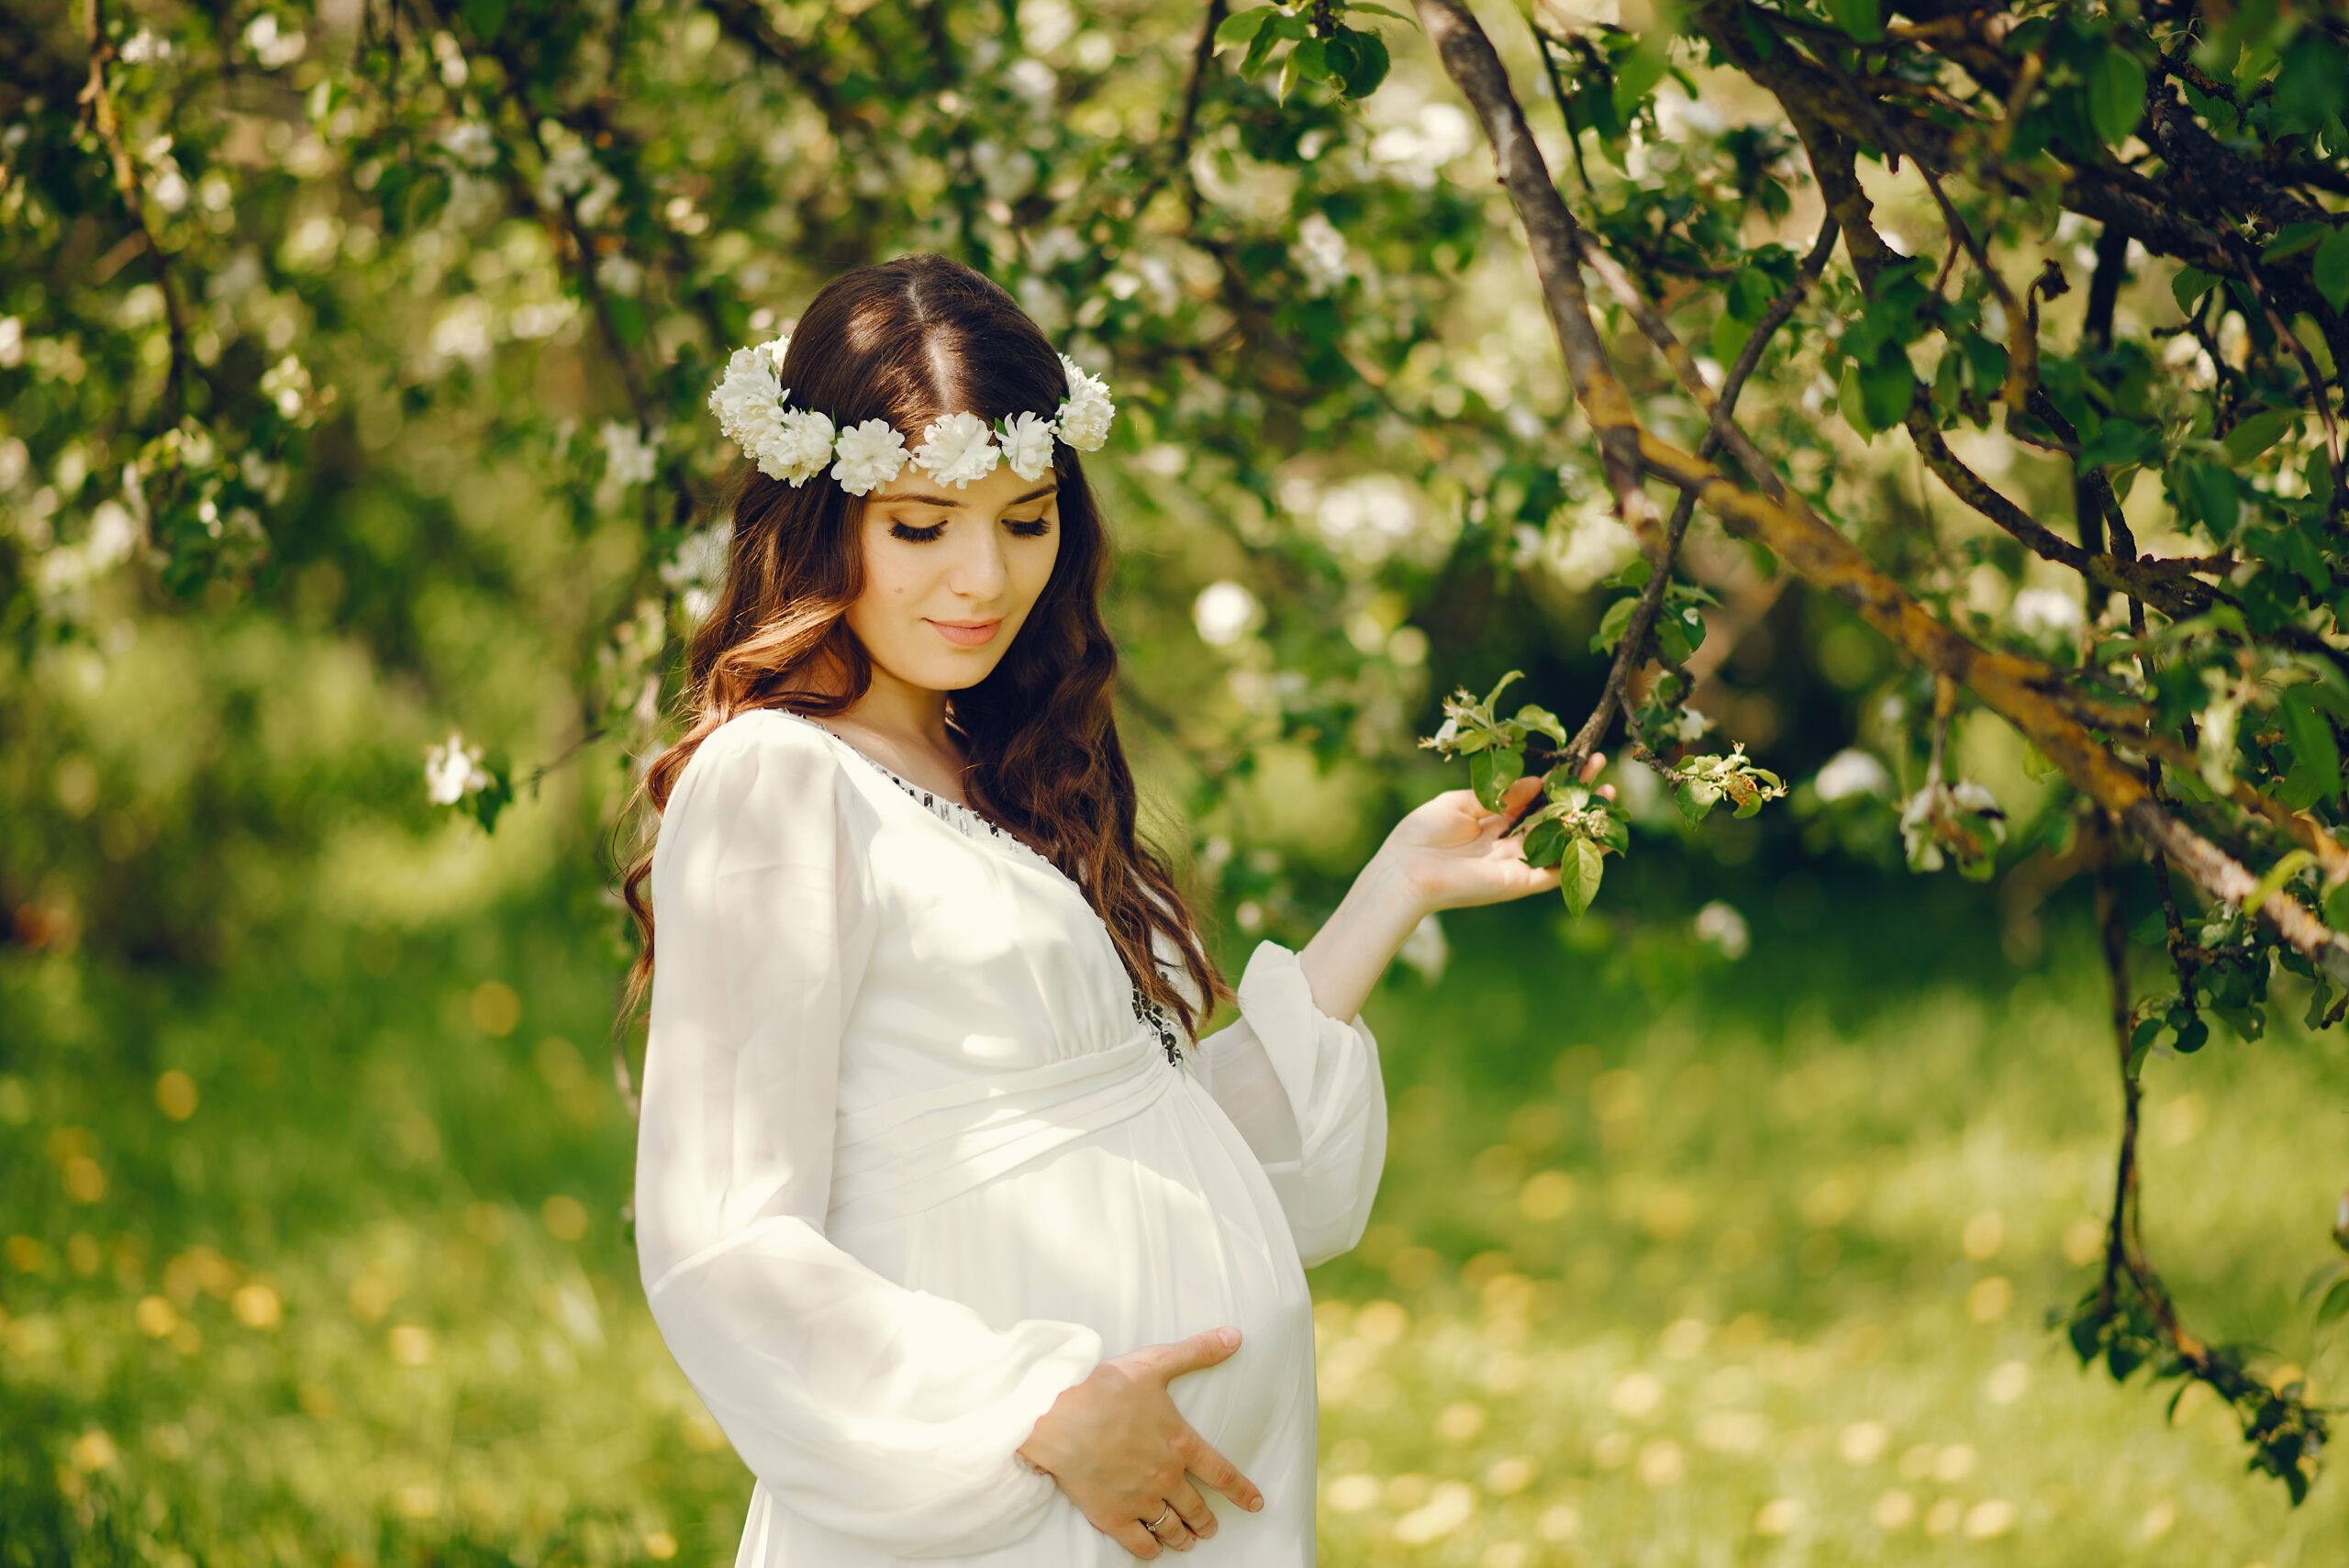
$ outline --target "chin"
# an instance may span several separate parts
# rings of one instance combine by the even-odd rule
[[[984,682],[1001,662],[1001,651],[991,647],[962,655],[936,655],[891,669],[890,673],[918,687],[938,691],[961,691]]]

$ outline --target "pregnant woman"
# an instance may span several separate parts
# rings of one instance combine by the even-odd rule
[[[1351,1248],[1366,1222],[1386,1148],[1385,1107],[1375,1043],[1354,1015],[1403,939],[1427,913],[1553,888],[1466,791],[1440,796],[1405,818],[1302,953],[1260,945],[1237,986],[1238,1022],[1194,1040],[1224,989],[1166,866],[1136,839],[1136,792],[1112,719],[1115,652],[1097,607],[1108,539],[1077,454],[1101,447],[1114,414],[1108,387],[1060,356],[1000,287],[943,258],[912,257],[842,275],[816,296],[787,342],[737,352],[710,404],[751,465],[734,501],[727,582],[690,648],[691,726],[647,775],[658,840],[626,879],[651,996],[636,1204],[642,1275],[652,1312],[677,1361],[757,1479],[738,1562],[759,1568],[859,1568],[909,1560],[1067,1568],[1196,1548],[1237,1568],[1304,1568],[1314,1562],[1316,1409],[1307,1265]]]

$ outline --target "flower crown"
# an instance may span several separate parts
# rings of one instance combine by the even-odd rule
[[[736,350],[707,401],[723,431],[764,474],[798,487],[830,464],[830,475],[848,495],[862,496],[895,480],[907,462],[959,489],[990,474],[1001,460],[1024,480],[1037,480],[1052,463],[1055,439],[1083,452],[1102,448],[1115,411],[1108,384],[1061,355],[1070,394],[1050,420],[1025,411],[991,425],[969,412],[952,413],[926,426],[919,445],[907,451],[902,434],[888,421],[874,417],[838,430],[822,412],[791,407],[779,372],[790,341],[787,335],[770,344]]]

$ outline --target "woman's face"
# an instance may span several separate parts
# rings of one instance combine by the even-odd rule
[[[1056,475],[1050,471],[1030,482],[1002,464],[988,477],[957,489],[908,464],[896,481],[866,497],[861,525],[864,555],[864,586],[844,617],[878,673],[912,686],[935,691],[964,690],[986,678],[1008,649],[1052,574],[1060,546]]]

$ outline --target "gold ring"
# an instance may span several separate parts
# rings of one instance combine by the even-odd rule
[[[1170,1502],[1163,1510],[1156,1519],[1145,1525],[1146,1530],[1155,1537],[1160,1527],[1169,1516],[1174,1512]]]

